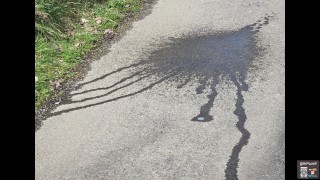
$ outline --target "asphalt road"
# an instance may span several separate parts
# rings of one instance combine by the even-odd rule
[[[110,47],[110,52],[91,64],[91,69],[83,80],[77,84],[77,88],[70,94],[69,99],[55,109],[43,123],[35,135],[35,157],[36,179],[153,179],[244,179],[284,179],[285,83],[284,51],[285,49],[284,0],[244,0],[240,1],[228,0],[159,0],[153,8],[152,13],[141,20],[134,23],[132,28],[117,42]]]

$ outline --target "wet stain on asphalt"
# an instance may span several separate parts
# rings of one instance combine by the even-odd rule
[[[177,84],[177,88],[181,88],[188,84],[192,79],[197,79],[200,85],[194,90],[198,94],[202,94],[208,85],[211,92],[207,97],[208,101],[199,108],[199,113],[192,118],[191,121],[200,122],[207,122],[214,119],[209,113],[213,107],[217,94],[216,86],[219,82],[219,77],[226,77],[233,82],[237,89],[236,109],[233,113],[238,117],[237,128],[242,134],[239,143],[233,149],[225,171],[225,175],[226,179],[238,179],[237,174],[237,170],[239,159],[239,155],[243,147],[247,144],[251,134],[244,127],[247,118],[243,106],[244,100],[242,92],[247,91],[249,87],[245,80],[248,69],[252,61],[258,57],[263,49],[257,46],[257,42],[255,34],[264,26],[268,24],[271,16],[266,16],[261,20],[235,31],[229,31],[197,36],[189,36],[181,38],[170,38],[171,42],[166,44],[164,47],[151,53],[148,59],[144,60],[132,65],[120,68],[117,70],[87,82],[79,84],[76,88],[79,89],[85,85],[104,79],[111,75],[118,73],[124,70],[132,70],[132,74],[107,87],[92,89],[80,92],[64,97],[63,104],[69,104],[82,102],[107,96],[142,80],[152,77],[159,77],[156,81],[145,85],[142,89],[104,101],[76,107],[56,112],[49,114],[49,117],[76,110],[94,106],[114,101],[141,93],[165,81],[173,81]],[[104,94],[75,101],[71,100],[71,96],[101,90],[107,90],[121,84],[125,84]]]
[[[199,79],[200,84],[195,90],[197,94],[201,94],[208,84],[210,86],[211,92],[208,96],[208,102],[201,107],[199,114],[192,119],[192,121],[206,122],[210,121],[214,118],[209,114],[210,110],[213,106],[214,100],[217,95],[216,86],[219,82],[219,77],[222,76],[228,77],[233,83],[240,82],[241,84],[241,89],[246,90],[248,89],[248,85],[244,82],[247,68],[257,52],[254,37],[255,32],[252,26],[247,26],[235,32],[223,32],[211,35],[198,36],[179,39],[172,39],[173,42],[168,44],[168,47],[155,51],[150,57],[150,61],[148,65],[152,69],[156,70],[153,74],[162,77],[169,73],[168,70],[174,70],[178,75],[180,80],[185,82],[182,84],[187,84],[190,79]],[[179,88],[184,87],[179,84]]]

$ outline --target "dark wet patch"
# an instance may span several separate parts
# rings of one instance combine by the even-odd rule
[[[140,62],[123,67],[87,82],[81,83],[76,86],[76,89],[80,89],[85,85],[102,80],[123,71],[128,70],[133,73],[121,79],[117,82],[107,87],[102,87],[79,92],[71,95],[64,99],[63,104],[69,104],[88,101],[105,97],[124,88],[129,88],[129,86],[143,79],[150,77],[157,77],[161,80],[164,76],[166,80],[170,80],[176,83],[183,82],[176,87],[181,88],[193,79],[198,79],[200,84],[195,90],[197,94],[202,94],[208,84],[212,92],[208,96],[208,102],[201,107],[199,114],[192,119],[193,121],[206,122],[213,119],[209,112],[213,106],[214,100],[217,95],[215,87],[219,82],[219,76],[229,77],[234,82],[239,81],[247,87],[244,81],[247,68],[257,52],[254,36],[254,24],[243,28],[237,31],[223,32],[199,36],[191,36],[183,38],[170,38],[171,42],[164,45],[164,47],[151,53],[148,59],[142,59]],[[71,99],[72,96],[100,90],[110,90],[110,91],[100,95],[92,97],[88,97],[77,101]],[[70,109],[53,113],[50,115],[56,115],[74,110],[101,104],[103,102]],[[144,89],[145,90],[149,89],[148,83]],[[137,94],[133,92],[124,96],[127,97],[131,94]],[[114,88],[116,85],[120,85],[120,87]],[[153,86],[154,83],[149,83]],[[105,102],[110,102],[110,99]]]
[[[240,131],[242,135],[238,143],[233,147],[232,152],[229,159],[227,163],[227,166],[225,170],[225,176],[227,180],[238,180],[237,170],[239,161],[239,155],[243,147],[248,144],[248,143],[250,136],[250,132],[246,129],[245,129],[244,125],[247,119],[244,107],[243,106],[244,100],[243,96],[241,92],[243,91],[247,91],[249,87],[248,86],[244,81],[244,77],[240,76],[239,78],[240,82],[232,80],[234,81],[233,82],[237,88],[237,100],[235,105],[236,107],[236,111],[235,109],[234,114],[238,117],[238,121],[236,125],[238,130]],[[274,17],[272,16],[266,16],[263,21],[259,22],[255,27],[256,28],[255,32],[257,32],[263,26],[268,24],[271,17],[272,18]],[[255,57],[257,59],[258,57],[259,56]],[[235,77],[232,78],[235,79]]]
[[[238,82],[235,82],[235,86],[237,87],[237,100],[235,105],[236,107],[236,111],[235,109],[234,113],[238,118],[239,121],[237,122],[236,126],[241,133],[242,135],[238,143],[233,147],[231,156],[227,163],[227,167],[225,170],[225,176],[227,180],[236,180],[238,179],[237,175],[237,171],[239,159],[239,155],[243,147],[243,146],[247,145],[248,141],[250,137],[250,132],[244,128],[244,124],[245,124],[247,118],[245,112],[245,110],[243,106],[244,100],[243,96],[240,91],[245,91],[248,89],[244,89]]]
[[[161,80],[152,81],[140,90],[134,92],[130,92],[122,97],[127,97],[142,92],[141,90],[146,90],[162,81],[162,79],[173,81],[178,84],[176,88],[181,88],[189,83],[193,79],[198,79],[200,84],[195,90],[197,94],[202,94],[208,84],[210,85],[211,93],[208,97],[208,102],[201,107],[199,115],[195,116],[192,120],[201,119],[200,122],[206,122],[213,119],[208,113],[213,106],[214,100],[217,94],[215,88],[218,83],[219,76],[224,76],[229,78],[233,83],[240,82],[243,90],[247,90],[248,86],[244,81],[248,67],[252,61],[259,53],[259,49],[256,44],[255,35],[257,29],[262,27],[266,20],[264,19],[235,31],[218,32],[199,36],[193,35],[181,38],[169,38],[172,42],[165,44],[162,48],[151,53],[148,59],[143,59],[139,62],[123,67],[94,79],[90,81],[78,84],[75,88],[79,90],[84,86],[93,82],[102,81],[110,76],[126,70],[132,72],[128,76],[121,79],[117,82],[107,87],[101,87],[66,95],[62,97],[61,104],[69,104],[102,98],[124,88],[130,88],[129,86],[143,79],[150,77],[157,77]],[[101,90],[110,90],[110,91],[104,94],[75,101],[71,100],[73,96]],[[91,104],[49,114],[51,116],[60,114],[74,110],[92,106],[106,102],[114,101],[112,99],[95,104]],[[119,99],[123,96],[121,96],[113,99]],[[118,85],[122,86],[112,89]]]
[[[189,81],[189,79],[199,79],[200,85],[195,89],[197,94],[199,94],[203,92],[207,85],[210,85],[211,92],[208,96],[208,102],[201,107],[199,114],[192,119],[192,121],[207,122],[213,119],[209,113],[213,105],[214,100],[217,95],[216,86],[219,82],[219,76],[223,76],[228,77],[231,81],[235,83],[239,81],[243,87],[243,89],[248,89],[248,85],[244,82],[247,70],[250,63],[257,54],[259,49],[257,47],[255,39],[255,30],[257,23],[244,27],[237,31],[227,32],[221,32],[213,34],[200,36],[193,36],[181,39],[177,39],[171,38],[172,42],[167,44],[167,47],[163,48],[152,53],[147,64],[148,69],[154,69],[153,74],[162,77],[169,73],[167,72],[173,70],[178,74],[180,81]],[[184,87],[179,84],[179,88]]]
[[[108,96],[124,88],[128,90],[127,94],[102,101],[55,112],[49,115],[54,116],[73,111],[107,103],[139,94],[150,89],[155,86],[166,81],[170,81],[177,84],[177,88],[181,88],[188,84],[192,79],[197,79],[200,85],[194,90],[198,94],[202,94],[208,85],[211,91],[208,96],[208,101],[200,107],[199,114],[195,115],[191,120],[197,122],[207,122],[213,120],[213,116],[209,113],[214,106],[214,102],[217,95],[216,86],[219,82],[219,78],[224,77],[228,79],[236,86],[237,90],[236,110],[233,113],[239,118],[236,126],[242,135],[239,142],[234,147],[226,168],[225,173],[226,179],[238,179],[237,174],[237,170],[239,159],[239,155],[243,147],[247,144],[251,133],[244,128],[244,124],[247,118],[243,107],[244,99],[242,93],[244,91],[248,91],[249,86],[245,81],[248,69],[252,62],[260,56],[262,48],[258,47],[257,43],[256,34],[270,20],[271,16],[264,18],[264,19],[235,31],[229,31],[203,35],[193,35],[181,38],[170,38],[171,42],[164,45],[164,47],[151,53],[148,59],[143,59],[139,62],[116,70],[107,74],[87,82],[77,85],[78,89],[88,84],[105,79],[109,76],[128,70],[132,73],[126,77],[121,79],[112,85],[83,91],[66,97],[63,101],[64,104],[69,104],[83,102]],[[71,96],[101,90],[110,90],[104,94],[75,101],[71,100]],[[146,85],[139,90],[132,92],[130,86],[144,79],[147,79]],[[156,81],[150,78],[156,76]],[[116,84],[120,86],[115,88]]]

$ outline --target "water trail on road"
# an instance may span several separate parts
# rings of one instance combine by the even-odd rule
[[[50,118],[52,116],[62,115],[61,114],[73,111],[90,107],[107,103],[121,99],[136,95],[137,94],[141,93],[150,89],[156,85],[159,84],[175,75],[175,73],[172,73],[167,76],[160,79],[139,90],[132,93],[127,94],[123,95],[110,99],[96,103],[93,103],[86,105],[68,109],[55,112],[49,114]]]
[[[217,94],[216,87],[217,83],[217,79],[214,80],[212,80],[212,82],[210,86],[211,92],[212,93],[207,96],[209,100],[209,101],[200,108],[200,111],[199,115],[198,115],[191,120],[192,121],[199,121],[199,118],[204,118],[200,121],[203,122],[207,122],[213,120],[213,117],[209,114],[212,107],[213,107],[213,103],[218,93]],[[201,88],[205,85],[201,84],[199,87],[201,86]],[[198,88],[197,89],[198,91]]]
[[[238,180],[237,171],[239,159],[239,155],[243,147],[248,144],[248,141],[250,137],[250,133],[246,128],[245,130],[244,125],[247,119],[247,117],[245,113],[245,110],[243,106],[244,102],[244,98],[242,94],[243,91],[247,91],[248,90],[248,86],[240,77],[239,80],[241,82],[241,86],[237,80],[235,76],[231,77],[231,78],[237,88],[237,100],[235,105],[236,107],[234,114],[238,117],[238,121],[236,125],[236,126],[241,133],[242,135],[238,143],[233,147],[231,156],[227,163],[227,166],[225,170],[225,176],[227,180]]]
[[[239,163],[239,156],[241,151],[244,146],[248,144],[250,136],[250,132],[244,127],[247,118],[244,107],[243,106],[244,102],[244,98],[242,94],[243,91],[248,91],[249,86],[248,85],[245,81],[246,75],[246,71],[241,71],[239,75],[238,74],[238,79],[237,81],[237,77],[232,74],[229,76],[237,88],[237,96],[236,105],[235,103],[236,108],[234,112],[238,119],[238,121],[236,124],[237,129],[241,132],[242,135],[238,143],[233,147],[232,152],[228,161],[226,165],[227,166],[225,170],[225,176],[227,180],[238,180],[238,171],[237,171]],[[253,32],[259,32],[257,31],[263,27],[261,26],[268,24],[271,16],[264,17],[264,21],[259,20],[258,22],[253,24],[250,26],[253,31],[254,27],[255,29]]]
[[[156,85],[170,80],[177,84],[176,88],[182,88],[194,79],[198,80],[200,85],[195,89],[196,94],[203,94],[208,84],[210,92],[207,96],[208,100],[199,109],[199,114],[192,118],[191,121],[200,122],[208,122],[214,119],[210,112],[214,106],[214,101],[218,94],[216,87],[219,83],[219,77],[226,77],[230,79],[237,88],[236,110],[234,112],[238,119],[236,126],[242,135],[239,141],[233,148],[225,170],[225,175],[226,179],[238,179],[237,175],[237,171],[239,160],[239,155],[243,147],[248,144],[250,136],[250,132],[244,128],[245,123],[247,119],[243,105],[245,100],[241,92],[248,91],[249,87],[245,82],[247,71],[253,60],[258,57],[262,49],[258,47],[255,35],[265,24],[266,26],[272,16],[267,16],[257,22],[234,31],[215,32],[211,34],[200,35],[196,34],[180,38],[170,38],[171,42],[167,43],[161,48],[151,53],[148,59],[143,59],[139,62],[128,66],[123,67],[84,83],[80,83],[75,89],[79,89],[88,84],[103,80],[112,75],[128,70],[130,74],[111,85],[104,87],[95,88],[72,94],[65,99],[64,104],[79,103],[95,99],[98,100],[124,88],[128,93],[124,95],[119,95],[106,100],[63,110],[49,114],[50,117],[77,110],[107,103],[138,94],[150,89]],[[84,95],[87,93],[102,90],[107,90],[112,88],[116,88],[104,94],[91,97],[86,97],[80,100],[72,101],[71,97],[75,95]],[[135,84],[144,79],[144,86],[139,90],[132,92],[130,86]],[[158,77],[157,81],[152,81],[150,77]]]

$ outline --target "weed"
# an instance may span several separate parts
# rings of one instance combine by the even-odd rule
[[[104,29],[111,29],[116,30],[123,19],[129,14],[140,10],[143,0],[110,0],[106,1],[100,0],[35,0],[35,75],[37,80],[35,84],[35,106],[36,110],[54,94],[55,90],[60,83],[78,75],[71,70],[80,63],[86,53],[93,49],[98,41],[102,40]]]

